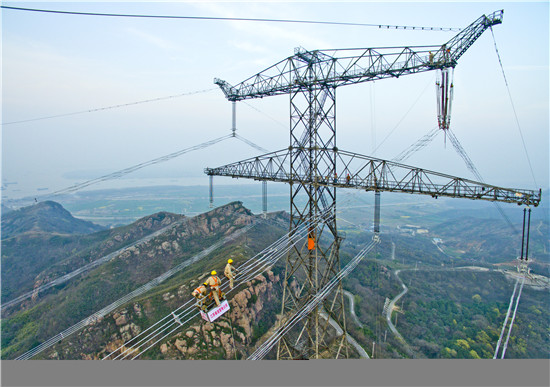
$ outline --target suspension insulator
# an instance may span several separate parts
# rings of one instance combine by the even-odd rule
[[[453,80],[454,68],[445,68],[438,71],[438,78],[436,81],[437,111],[438,125],[440,129],[445,130],[449,129],[450,125],[451,111],[454,85],[453,84]]]

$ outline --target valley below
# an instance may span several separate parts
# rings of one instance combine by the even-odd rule
[[[205,208],[201,194],[176,200],[191,203],[184,211],[171,212],[146,193],[142,193],[139,208],[158,211],[142,216],[137,208],[124,224],[119,224],[122,202],[108,194],[92,209],[90,196],[61,205],[50,200],[5,213],[2,218],[2,359],[26,358],[31,359],[245,359],[270,337],[281,318],[285,257],[281,257],[239,285],[227,295],[231,311],[214,323],[203,322],[192,304],[191,292],[214,269],[221,273],[227,259],[232,258],[238,267],[247,263],[288,231],[289,216],[285,209],[286,193],[276,191],[268,214],[260,214],[261,196],[248,195],[256,214],[239,201],[231,201],[238,189],[228,188],[222,204],[212,209]],[[517,271],[518,240],[503,221],[493,216],[490,208],[474,213],[467,209],[455,211],[446,200],[429,207],[422,201],[388,199],[383,205],[381,242],[343,282],[350,358],[492,358],[515,282],[523,276]],[[508,348],[507,358],[550,358],[550,306],[548,218],[534,218],[529,267]],[[343,267],[372,239],[372,204],[363,199],[363,206],[343,204],[338,212],[340,230],[345,237],[339,251]],[[90,222],[101,206],[103,225]],[[186,320],[178,326],[170,315],[175,311]],[[337,326],[332,329],[335,336],[342,335]],[[265,359],[275,359],[275,349]]]

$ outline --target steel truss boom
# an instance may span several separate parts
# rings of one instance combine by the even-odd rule
[[[214,83],[220,87],[229,101],[236,101],[290,93],[311,87],[318,88],[335,88],[341,86],[394,77],[456,66],[458,60],[483,32],[494,25],[502,23],[503,9],[487,16],[483,15],[447,42],[440,45],[368,48],[338,49],[318,50],[308,51],[302,48],[296,48],[294,55],[287,58],[234,86],[221,79],[215,79]],[[310,70],[313,64],[318,70],[313,78]]]
[[[224,176],[236,178],[248,178],[265,181],[277,181],[291,184],[297,183],[331,187],[360,189],[368,191],[375,191],[396,192],[426,195],[434,197],[449,197],[512,203],[524,205],[538,206],[542,192],[522,189],[504,188],[428,170],[341,150],[336,151],[338,168],[336,181],[332,176],[328,180],[323,176],[315,176],[312,180],[307,173],[293,174],[290,169],[290,159],[293,153],[307,152],[307,149],[291,149],[273,152],[216,168],[205,168],[205,174],[212,176]],[[346,178],[348,173],[350,176],[349,183]]]

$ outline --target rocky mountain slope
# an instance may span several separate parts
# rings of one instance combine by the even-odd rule
[[[281,295],[280,275],[276,275],[271,271],[267,271],[264,275],[260,275],[242,286],[240,291],[228,298],[231,309],[227,315],[212,323],[205,322],[198,315],[189,323],[145,352],[140,354],[139,359],[238,359],[247,358],[251,347],[265,331],[267,327],[275,323],[276,313],[280,311],[280,304],[277,300]],[[190,297],[193,286],[186,284],[167,289],[161,294],[143,298],[127,305],[87,327],[76,335],[58,344],[38,357],[44,359],[101,359],[119,348],[126,349],[123,345],[131,339],[153,324],[157,315],[156,310],[161,302],[166,308],[175,309]]]
[[[2,301],[6,302],[64,275],[133,243],[175,222],[184,220],[185,216],[161,212],[143,218],[127,226],[83,235],[79,234],[61,234],[57,231],[24,232],[16,233],[2,239]],[[6,222],[12,224],[36,224],[41,223],[32,223],[36,213],[44,213],[41,209],[45,206],[41,203],[34,206],[39,208],[29,208],[11,213]],[[58,210],[54,213],[47,211],[53,218],[48,220],[50,224],[60,224],[73,217],[67,217],[66,212],[59,204],[55,203],[47,206]],[[56,215],[63,220],[55,220]],[[15,217],[18,213],[21,218]]]
[[[18,234],[33,232],[37,233],[40,232],[66,234],[86,234],[102,230],[104,227],[96,225],[91,222],[78,219],[75,218],[58,203],[51,201],[40,202],[40,203],[3,214],[1,223],[2,233],[2,239],[6,239]]]
[[[240,203],[234,202],[192,218],[186,218],[173,214],[156,214],[124,227],[103,232],[91,249],[88,245],[85,250],[95,256],[128,244],[132,237],[157,224],[159,229],[163,222],[169,225],[165,231],[153,238],[121,250],[107,262],[82,275],[28,301],[19,309],[13,311],[2,322],[2,358],[14,358],[83,319],[186,260],[191,258],[216,242],[255,221],[256,217]],[[227,244],[151,290],[146,297],[152,297],[152,306],[150,319],[157,318],[170,309],[162,295],[176,285],[191,284],[192,280],[209,272],[215,264],[221,272],[228,253],[236,255],[236,262],[263,248],[285,232],[286,222],[264,221],[262,225],[256,226],[240,237]],[[77,248],[72,254],[80,253]]]
[[[85,326],[32,358],[37,359],[101,359],[160,320],[189,300],[191,291],[214,269],[221,273],[228,257],[234,259],[237,267],[288,231],[288,213],[269,214],[267,219],[255,216],[239,202],[233,202],[192,218],[168,213],[153,214],[127,226],[85,235],[62,236],[50,235],[47,244],[30,246],[28,252],[51,249],[64,257],[33,276],[29,275],[31,287],[49,281],[59,275],[106,254],[113,254],[110,260],[72,280],[49,290],[4,313],[2,323],[2,359],[13,359],[51,338],[170,269],[188,261],[193,263],[144,293],[120,305],[97,319],[88,320]],[[342,283],[354,299],[358,321],[347,311],[348,332],[370,355],[375,347],[375,358],[396,358],[409,357],[402,345],[387,329],[386,320],[382,313],[386,299],[391,299],[403,290],[395,275],[398,269],[410,292],[399,302],[398,328],[418,357],[487,357],[514,284],[487,259],[483,265],[478,256],[466,257],[452,256],[437,248],[430,236],[383,234],[381,243]],[[197,316],[156,343],[150,341],[151,348],[140,354],[139,359],[240,359],[248,357],[267,336],[280,316],[284,258],[268,271],[239,287],[228,297],[232,310],[213,324],[205,323]],[[548,342],[541,339],[548,324],[548,292],[524,289],[515,328],[521,333],[512,337],[509,352],[514,357],[532,358],[547,353]],[[347,232],[339,252],[343,266],[373,237],[370,232]],[[443,237],[451,243],[465,243],[457,235],[471,233],[477,222],[465,223],[465,231],[455,222],[441,227]],[[250,224],[255,225],[238,237],[213,251],[202,259],[194,261],[194,257],[217,242]],[[2,253],[12,254],[22,248],[32,233],[24,233],[4,241]],[[454,271],[456,266],[482,265],[482,271],[458,276]],[[487,248],[502,243],[505,233],[495,232],[499,238],[479,249],[479,256],[487,256]],[[467,352],[459,350],[466,342],[470,348]],[[479,323],[489,321],[492,329]],[[487,347],[485,352],[475,346]]]

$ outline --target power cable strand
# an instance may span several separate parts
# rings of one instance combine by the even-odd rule
[[[176,327],[157,340],[142,351],[133,357],[131,360],[134,360],[149,349],[180,328],[181,327],[177,326]],[[301,238],[296,240],[296,242],[288,244],[288,248],[281,251],[275,259],[271,264],[272,264],[286,254],[298,241],[303,239],[307,233],[307,228],[303,226],[303,234]],[[233,289],[236,289],[240,284],[245,283],[251,279],[256,277],[260,271],[265,270],[265,267],[255,271],[253,274],[239,280],[238,285]],[[263,251],[271,252],[272,249],[268,248]],[[222,285],[222,288],[227,287],[227,283]],[[189,308],[191,312],[194,310],[194,307]],[[198,315],[197,311],[193,316],[193,317]],[[226,293],[229,293],[233,290],[230,290]],[[122,358],[126,358],[129,354]],[[286,234],[288,235],[292,233]]]
[[[183,96],[194,95],[211,91],[216,90],[216,88],[212,88],[208,89],[200,90],[195,91],[182,93],[174,95],[167,96],[144,100],[121,104],[98,108],[91,109],[68,113],[54,115],[22,120],[1,123],[2,126],[44,120],[63,117],[108,110],[136,105],[165,100],[181,97]]]
[[[197,260],[197,256],[203,257],[218,247],[219,242],[200,253],[195,257],[179,265],[175,268],[155,279],[97,312],[43,343],[19,357],[18,360],[29,359],[66,337],[86,326],[89,322],[95,318],[102,317],[109,313],[124,303],[157,285],[173,274],[184,267]],[[328,211],[322,214],[317,221],[322,221],[329,217],[334,216]],[[142,334],[165,319],[170,316],[170,314],[143,332]],[[300,228],[293,231],[293,235],[299,235]],[[190,302],[189,301],[175,310],[177,311]],[[104,358],[110,357],[110,356],[121,348],[119,348]],[[247,281],[251,278],[249,276],[242,280]],[[265,264],[261,269],[262,271],[266,269]],[[302,232],[307,229],[303,226]],[[233,239],[237,236],[231,236],[230,239]],[[271,266],[275,261],[270,261]],[[135,340],[134,336],[130,341]],[[279,242],[285,238],[284,237],[279,240]],[[278,260],[283,255],[279,255]],[[289,244],[290,247],[295,244]],[[231,134],[226,137],[231,137]]]
[[[104,316],[134,298],[148,291],[191,264],[196,262],[224,244],[236,238],[253,226],[253,224],[242,228],[205,249],[199,253],[143,285],[93,314],[70,327],[43,343],[21,355],[15,360],[26,360],[32,358],[37,354],[50,347],[62,339],[66,338],[90,323],[91,321]]]
[[[276,331],[269,340],[264,343],[263,348],[259,348],[255,353],[248,358],[251,360],[255,360],[263,358],[269,351],[280,339],[287,332],[300,320],[312,311],[328,294],[339,282],[340,280],[356,267],[360,260],[371,250],[374,245],[374,241],[361,251],[358,254],[353,260],[325,285],[325,287],[314,296],[309,302],[304,305],[302,309],[296,312],[294,316],[290,318],[287,322]]]
[[[88,12],[65,11],[5,6],[1,6],[1,8],[20,11],[37,12],[58,14],[88,16],[117,17],[140,18],[179,19],[198,20],[233,21],[267,22],[288,23],[312,24],[333,25],[369,27],[392,29],[405,29],[423,31],[458,31],[462,30],[461,28],[445,27],[430,27],[408,26],[403,26],[379,24],[359,23],[346,22],[324,21],[303,20],[283,19],[255,18],[218,17],[200,16],[163,15],[137,14],[108,13]]]
[[[104,316],[124,303],[150,289],[170,276],[170,272],[183,268],[179,266],[160,276],[97,312],[29,351],[18,358],[18,360],[24,360],[29,359],[63,339],[88,325],[91,320]],[[247,262],[255,260],[257,256],[267,251],[276,253],[279,248],[279,254],[275,255],[272,254],[269,260],[265,259],[252,264],[244,264],[240,267],[242,275],[246,273],[253,267],[263,263],[260,268],[240,280],[239,284],[256,277],[257,273],[265,271],[269,267],[270,267],[296,244],[300,240],[304,238],[307,233],[306,222],[298,228],[284,236],[260,253],[248,260]],[[102,359],[105,359],[111,356],[123,347],[171,316],[171,313],[148,328]],[[197,256],[204,256],[214,250],[218,246],[219,242],[192,258],[189,262],[197,262]],[[330,211],[326,211],[311,221],[314,222],[324,221],[333,216]],[[195,306],[191,306],[178,317],[187,316]],[[287,242],[287,248],[281,254],[280,247],[283,242]],[[175,312],[189,304],[192,300],[189,300],[174,311]],[[290,234],[295,238],[294,242],[286,240]],[[234,234],[229,240],[236,238]],[[185,266],[191,264],[183,262]],[[168,324],[164,324],[161,328],[163,328]],[[347,202],[352,200],[348,197]]]
[[[372,242],[358,253],[355,258],[351,261],[343,268],[316,294],[298,311],[293,316],[277,329],[275,333],[256,350],[253,354],[249,356],[248,360],[259,360],[266,356],[281,338],[285,334],[298,322],[314,310],[321,301],[326,298],[331,291],[335,288],[337,284],[355,268],[364,257],[376,244],[376,242]]]
[[[524,284],[525,278],[525,272],[524,274],[516,301],[513,314],[505,343],[503,347],[501,358],[502,359],[504,359],[508,344],[513,326],[515,318],[521,295]]]
[[[286,252],[300,240],[304,238],[307,233],[307,229],[305,226],[297,230],[292,235],[295,240],[289,242],[288,237],[290,233],[284,236],[257,255],[251,258],[239,267],[241,274],[245,274],[252,270],[252,274],[250,274],[239,280],[235,289],[242,283],[246,282],[255,277],[260,273],[264,271],[269,267],[277,260],[281,258]],[[131,352],[126,354],[123,359],[139,349],[147,341],[161,333],[170,327],[166,325],[174,325],[172,320],[152,332],[146,337],[138,342],[139,346],[131,348]],[[195,308],[193,304],[177,317],[181,319],[185,316],[188,316]],[[106,359],[123,347],[126,346],[138,337],[134,337],[120,347],[103,358]],[[164,318],[147,329],[146,331],[173,315],[169,314]],[[246,262],[258,260],[256,258],[264,253],[264,257],[256,262],[249,264]],[[179,328],[177,325],[176,329],[171,331],[153,344],[154,345],[168,335]],[[288,244],[287,248],[280,252],[280,245]],[[152,345],[133,357],[135,358],[152,346]],[[251,268],[260,265],[259,269],[253,270]],[[180,309],[185,305],[189,304],[190,300],[183,305],[175,311]],[[315,221],[321,221],[326,215],[326,213],[323,218],[319,218]],[[115,359],[116,359],[125,353],[120,353]],[[223,284],[222,289],[228,286]],[[230,290],[226,293],[229,293],[233,290]],[[144,332],[137,336],[141,336]],[[266,264],[264,261],[268,261]]]
[[[143,339],[136,344],[140,344],[149,339],[157,332],[166,328],[167,324],[173,322],[172,318],[172,313],[178,312],[179,310],[188,305],[193,301],[190,299],[169,314],[146,329],[136,336],[127,341],[118,348],[113,351],[101,360],[104,360],[110,357],[119,350],[133,342],[137,339],[142,336],[147,332],[168,318],[172,319],[160,327],[150,333]],[[194,307],[192,304],[187,309],[180,313],[177,317],[181,319],[187,316],[191,312]],[[127,348],[129,349],[137,350],[141,346],[135,347],[136,343],[132,345],[136,348]],[[113,359],[113,361],[125,353],[121,352],[118,356]],[[256,223],[262,223],[261,219],[260,221]],[[208,249],[211,251],[213,250],[210,248]],[[248,229],[245,230],[248,231]]]
[[[509,318],[514,299],[516,293],[519,280],[518,278],[515,283],[515,284],[512,295],[510,298],[509,306],[504,320],[499,339],[497,343],[493,359],[497,359],[498,353],[502,340],[504,336],[505,330],[508,323]]]
[[[274,257],[269,259],[269,265],[264,265],[258,269],[254,270],[252,273],[245,277],[240,279],[234,289],[237,289],[240,284],[245,283],[267,269],[269,267],[288,252],[292,247],[307,235],[307,229],[304,225],[301,230],[294,230],[300,232],[301,235],[290,232],[269,247],[265,249],[254,257],[248,260],[247,262],[251,260],[265,252],[266,256],[273,255],[274,251],[277,255],[272,256]],[[291,233],[293,237],[300,236],[293,243],[288,242],[287,247],[278,251],[272,247],[281,241],[287,238]],[[177,330],[180,327],[176,327],[150,345],[143,351],[134,356],[131,360],[133,360],[140,356],[140,355]],[[243,274],[249,270],[242,269],[243,266],[239,267]],[[192,306],[188,309],[189,313],[196,309]],[[227,288],[227,283],[222,285],[222,289]],[[226,292],[228,294],[234,290],[230,290]],[[126,354],[123,359],[126,357],[131,354]],[[197,317],[198,312],[193,315]],[[145,339],[148,340],[152,335]],[[263,257],[260,261],[265,260]],[[158,334],[153,335],[158,337]],[[131,352],[135,352],[135,348],[134,350]]]
[[[48,283],[40,286],[30,291],[7,302],[2,304],[1,308],[3,310],[26,299],[43,292],[48,289],[66,282],[78,275],[86,272],[112,259],[114,259],[121,254],[131,248],[143,244],[173,228],[187,221],[187,218],[175,222],[141,239],[91,262],[71,272],[56,278]]]
[[[403,162],[413,155],[415,153],[426,146],[436,137],[439,132],[438,127],[433,127],[430,131],[408,147],[399,154],[392,159],[393,161],[398,162]]]
[[[235,137],[241,141],[254,148],[262,152],[267,153],[268,153],[268,150],[262,147],[247,139],[243,137],[238,134],[235,134]]]
[[[128,301],[149,290],[179,270],[193,262],[197,261],[197,256],[204,256],[220,246],[219,242],[203,251],[193,258],[181,264],[111,304],[62,332],[17,358],[17,360],[24,360],[29,359],[63,339],[74,333],[90,323],[91,321],[104,316]],[[245,283],[270,267],[293,247],[297,243],[307,235],[308,229],[305,222],[298,228],[282,237],[260,253],[246,261],[239,269],[241,269],[241,275],[251,271],[254,266],[261,266],[250,274],[239,280],[235,290],[241,283]],[[169,314],[106,356],[102,360],[109,358],[115,353],[135,340],[168,318],[171,320],[155,331],[163,330],[171,321],[172,314]],[[311,220],[313,222],[325,221],[333,215],[328,211]],[[251,264],[246,263],[257,259],[256,258],[266,251],[270,253],[269,259],[263,259]],[[180,318],[187,317],[194,310],[194,306],[192,305],[177,317]],[[192,300],[189,300],[172,312],[175,312],[190,304]],[[140,340],[137,344],[147,341],[156,332],[154,332],[144,339]],[[231,240],[235,239],[237,235],[233,235],[224,239]],[[142,346],[135,348],[128,348],[126,352],[130,350],[133,352]],[[286,249],[281,250],[280,246],[286,243]],[[122,351],[115,359],[124,354]],[[196,317],[197,313],[190,318]],[[225,283],[222,287],[227,286]],[[292,235],[289,240],[290,233]]]
[[[68,187],[39,197],[45,197],[56,196],[77,191],[88,186],[105,181],[119,178],[140,169],[156,164],[168,161],[179,156],[192,151],[205,148],[232,137],[233,136],[229,134],[197,145],[174,152],[170,154],[153,159],[146,162],[140,163],[124,169],[115,172]]]

